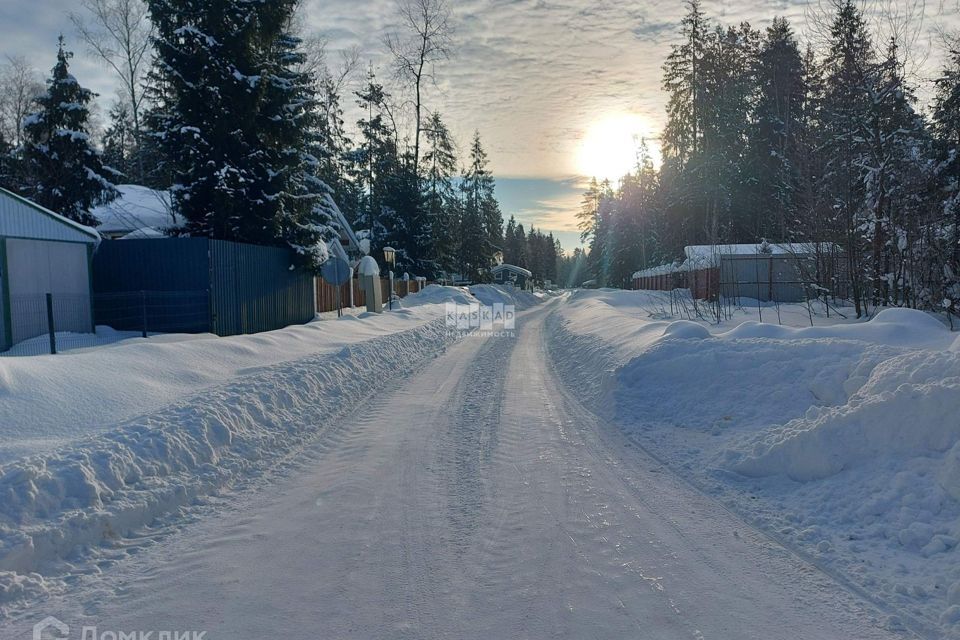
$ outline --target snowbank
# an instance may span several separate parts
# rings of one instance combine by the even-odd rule
[[[940,635],[960,633],[960,520],[960,339],[935,317],[913,310],[887,309],[867,323],[817,315],[811,328],[804,305],[781,306],[784,326],[757,322],[756,309],[739,309],[734,320],[718,327],[701,322],[669,321],[669,300],[657,292],[580,292],[555,315],[552,359],[570,386],[660,459],[759,526],[897,610],[894,615]]]
[[[813,407],[804,415],[779,428],[764,433],[745,447],[742,460],[731,466],[741,473],[754,476],[785,474],[796,481],[805,482],[825,478],[855,466],[874,461],[885,456],[912,457],[946,452],[960,441],[960,353],[917,352],[891,358],[874,367],[868,381],[840,407]],[[960,485],[951,482],[949,491],[960,500]]]
[[[520,311],[540,303],[544,300],[533,293],[515,288],[483,284],[485,285],[473,285],[469,287],[469,292],[484,305],[492,305],[497,303],[513,305]]]
[[[334,427],[336,417],[356,408],[389,380],[398,378],[443,351],[459,337],[446,329],[442,302],[467,296],[462,290],[437,287],[407,298],[416,309],[401,315],[390,314],[321,322],[256,336],[152,344],[148,342],[53,358],[17,359],[0,363],[0,409],[19,431],[33,434],[19,441],[5,433],[9,451],[33,449],[33,455],[12,459],[0,466],[0,604],[58,588],[58,576],[78,561],[77,551],[108,545],[171,513],[214,495],[309,443],[320,431]],[[32,401],[46,426],[37,426],[30,413],[17,417],[17,400]],[[76,402],[72,421],[56,422],[66,405]],[[138,415],[110,425],[110,418],[134,412]],[[44,388],[58,388],[56,398],[42,392]],[[98,384],[97,395],[81,400]],[[61,383],[59,387],[22,386]]]
[[[144,339],[138,337],[93,350],[67,352],[63,355],[0,359],[0,463],[25,455],[44,452],[113,428],[117,424],[161,408],[184,397],[235,378],[257,372],[265,367],[312,355],[333,352],[348,344],[377,338],[384,335],[409,330],[443,316],[445,301],[464,299],[464,290],[450,287],[434,287],[405,299],[410,312],[326,320],[257,335],[220,338],[210,335],[159,335]],[[110,331],[98,330],[105,340],[111,336]]]

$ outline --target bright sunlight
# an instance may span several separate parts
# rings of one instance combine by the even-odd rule
[[[615,114],[592,123],[580,145],[577,166],[581,174],[601,180],[606,179],[615,182],[636,167],[639,151],[642,142],[645,138],[655,166],[660,166],[660,150],[655,140],[651,140],[652,128],[644,118],[635,114]]]

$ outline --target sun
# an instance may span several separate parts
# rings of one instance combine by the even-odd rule
[[[583,175],[601,180],[609,180],[614,183],[636,167],[638,154],[642,141],[646,140],[648,148],[655,166],[659,166],[660,159],[659,150],[652,138],[652,128],[644,118],[635,114],[617,114],[604,117],[590,125],[580,145],[577,162],[578,172]]]

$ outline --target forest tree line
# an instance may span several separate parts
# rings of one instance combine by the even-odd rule
[[[506,254],[503,217],[495,193],[496,185],[480,135],[476,132],[463,158],[442,114],[428,103],[438,70],[454,50],[447,0],[398,0],[393,31],[383,39],[390,88],[369,67],[364,75],[356,52],[346,52],[332,63],[321,41],[303,35],[300,1],[198,3],[186,0],[82,0],[84,13],[72,17],[81,44],[113,71],[120,89],[98,136],[90,117],[97,98],[69,72],[72,54],[61,36],[55,68],[43,84],[23,58],[10,58],[0,71],[0,185],[79,222],[97,225],[89,210],[116,197],[115,184],[140,184],[168,192],[181,223],[166,230],[171,234],[294,247],[314,267],[326,259],[324,242],[338,234],[334,202],[378,257],[385,245],[397,249],[397,269],[430,278],[455,273],[471,281],[484,280],[496,254]],[[544,262],[541,235],[530,234],[529,245],[517,258],[537,265],[537,278],[554,276],[556,260]],[[350,101],[362,117],[351,127],[344,120]]]
[[[960,313],[960,42],[945,37],[946,62],[936,80],[931,104],[920,107],[908,72],[909,28],[881,38],[854,0],[833,0],[820,26],[818,44],[802,46],[792,25],[778,17],[762,32],[746,24],[724,27],[705,15],[698,0],[688,0],[679,41],[663,65],[663,87],[668,96],[667,121],[661,140],[663,163],[656,169],[645,146],[639,150],[637,168],[618,185],[593,182],[585,195],[579,218],[583,238],[591,245],[586,267],[602,286],[628,286],[631,274],[640,268],[673,263],[685,245],[743,243],[817,243],[839,248],[856,311],[861,316],[880,306],[899,305]],[[823,281],[815,284],[828,290],[834,283]]]

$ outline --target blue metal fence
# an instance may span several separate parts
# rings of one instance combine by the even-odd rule
[[[209,332],[224,336],[261,332],[310,321],[315,313],[313,274],[295,266],[295,254],[287,248],[256,246],[202,238],[164,238],[103,242],[94,256],[93,273],[94,292],[98,301],[95,312],[97,324],[124,327],[135,322],[135,304],[144,291],[153,312],[161,319],[164,295],[177,302],[178,308],[153,331]],[[180,318],[187,326],[176,325],[175,318]],[[114,296],[118,302],[112,304],[109,296]]]

